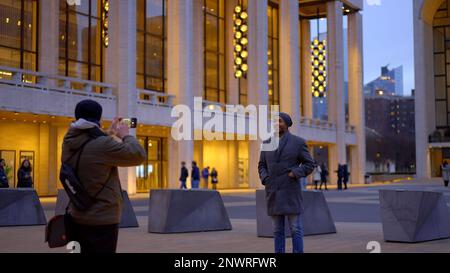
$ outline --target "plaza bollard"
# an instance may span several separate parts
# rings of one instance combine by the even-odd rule
[[[219,191],[201,190],[151,190],[150,195],[148,221],[148,233],[160,233],[164,234],[173,233],[182,233],[231,230],[232,226]]]
[[[123,196],[123,204],[121,222],[119,226],[121,228],[135,228],[140,227],[135,213],[130,200],[127,192],[123,190],[122,198]],[[69,198],[64,189],[58,191],[58,195],[57,200],[55,211],[55,215],[64,215],[69,202]]]
[[[302,191],[303,199],[304,212],[302,216],[304,231],[304,235],[306,236],[337,233],[336,228],[323,193],[319,191]],[[266,201],[265,190],[256,190],[256,197],[257,221],[257,237],[273,237],[273,225],[271,219],[267,213],[267,205]],[[285,227],[286,225],[286,235],[290,235],[290,229],[286,220]]]
[[[379,193],[381,218],[383,229],[384,240],[390,242],[396,242],[415,243],[450,238],[450,214],[444,196],[442,192],[419,191],[405,190],[380,190]]]
[[[36,191],[33,189],[0,189],[0,227],[19,226],[25,226],[46,225],[47,221],[43,209]]]

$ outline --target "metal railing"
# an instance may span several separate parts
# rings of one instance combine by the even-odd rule
[[[138,103],[145,105],[149,105],[167,107],[172,107],[174,103],[174,96],[159,92],[147,90],[139,89],[137,90],[138,94]]]
[[[301,117],[300,122],[301,126],[305,126],[311,128],[315,128],[320,129],[333,131],[336,130],[336,126],[333,123],[326,120],[314,119],[309,118],[305,117]]]
[[[46,92],[55,92],[107,99],[116,99],[112,91],[113,87],[112,85],[98,82],[67,77],[55,75],[51,75],[39,72],[32,71],[8,67],[0,66],[0,84],[2,84],[24,88],[28,88],[37,89]]]

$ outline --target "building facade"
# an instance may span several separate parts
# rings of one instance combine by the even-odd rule
[[[381,75],[376,79],[370,82],[365,85],[364,90],[365,95],[375,95],[384,94],[394,96],[404,96],[403,73],[403,66],[398,67],[393,69],[389,69],[387,65],[381,68]]]
[[[362,32],[362,0],[323,1],[307,0],[245,0],[81,0],[79,5],[71,5],[73,1],[59,0],[0,0],[0,158],[6,158],[11,187],[15,185],[17,168],[24,159],[31,159],[35,186],[40,195],[54,195],[60,187],[58,180],[62,140],[73,118],[75,103],[87,98],[97,100],[103,107],[105,129],[114,117],[138,117],[139,127],[133,132],[147,150],[148,158],[144,165],[134,168],[120,168],[122,187],[131,194],[162,188],[178,188],[179,165],[181,161],[197,161],[200,167],[215,167],[219,172],[219,189],[261,188],[257,170],[261,142],[249,140],[249,134],[242,140],[228,141],[210,140],[192,140],[174,141],[170,128],[177,119],[170,115],[175,105],[184,105],[194,109],[194,97],[202,98],[205,111],[223,108],[227,105],[279,105],[281,110],[291,114],[295,122],[293,132],[305,138],[312,147],[327,147],[326,157],[331,171],[340,163],[349,163],[352,183],[363,183],[365,170],[365,148],[363,86]],[[311,22],[319,18],[327,19],[327,94],[328,120],[314,119],[311,86]],[[247,48],[248,54],[246,77],[235,78],[236,49],[233,41],[236,36],[233,14],[237,5],[242,5],[248,14]],[[348,77],[349,117],[346,123],[344,96],[344,37],[348,42]],[[348,29],[344,35],[343,19],[348,20]]]
[[[444,160],[450,159],[450,110],[450,6],[450,2],[446,0],[414,0],[415,74],[416,122],[417,177],[433,177],[440,176],[440,166]]]
[[[366,168],[369,173],[387,173],[410,174],[415,173],[415,113],[414,108],[415,101],[414,97],[394,96],[387,93],[378,94],[365,96],[366,136],[367,158],[367,164]]]

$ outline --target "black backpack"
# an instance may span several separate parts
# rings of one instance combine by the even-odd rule
[[[97,200],[97,196],[101,193],[108,183],[110,179],[112,171],[110,173],[106,181],[99,192],[95,196],[91,196],[87,191],[83,184],[79,179],[77,174],[81,155],[86,145],[90,142],[96,138],[90,138],[80,148],[78,153],[78,157],[76,162],[75,169],[67,163],[65,162],[62,163],[60,173],[60,180],[71,202],[78,210],[82,211],[86,211],[94,205]],[[67,160],[69,161],[76,153]]]

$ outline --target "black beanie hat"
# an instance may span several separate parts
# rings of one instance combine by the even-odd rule
[[[85,119],[85,120],[99,124],[102,116],[102,109],[101,105],[97,102],[92,100],[83,100],[76,105],[75,112],[75,116],[76,120],[81,119]]]
[[[293,124],[293,122],[291,118],[288,114],[281,112],[280,111],[279,115],[281,119],[285,122],[288,127],[291,127]]]

